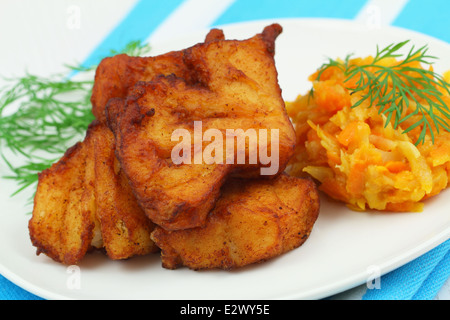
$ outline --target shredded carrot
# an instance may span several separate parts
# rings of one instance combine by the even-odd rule
[[[366,135],[367,137],[370,132],[370,129],[366,123],[358,121],[355,121],[350,123],[338,134],[337,138],[340,143],[344,146],[349,146],[349,145],[354,143],[360,141],[361,137]]]
[[[390,161],[385,164],[386,168],[392,173],[398,173],[402,171],[410,170],[410,166],[408,164],[401,161]]]
[[[386,124],[385,115],[369,105],[367,100],[357,106],[352,106],[352,98],[348,91],[358,80],[358,76],[344,83],[345,76],[340,68],[331,67],[325,70],[318,79],[318,71],[309,78],[313,85],[313,95],[301,96],[296,100],[287,104],[287,108],[297,132],[297,145],[289,173],[293,175],[310,175],[318,181],[320,190],[333,198],[346,203],[349,207],[357,210],[374,209],[386,211],[420,211],[423,206],[422,201],[437,194],[450,184],[450,133],[446,132],[436,135],[433,144],[429,136],[423,145],[413,145],[423,128],[419,126],[405,134],[402,130],[402,126],[408,127],[417,120],[413,114],[402,124],[395,128],[391,123]],[[352,59],[349,63],[358,64],[371,64],[372,57]],[[379,62],[387,67],[397,62],[395,57]],[[450,94],[443,91],[441,99],[450,105]],[[414,107],[404,109],[405,114],[411,113]],[[420,63],[414,62],[411,67],[420,68]],[[450,82],[450,71],[443,76]],[[415,101],[410,101],[409,106],[415,105]],[[427,176],[429,183],[424,183]]]
[[[368,163],[362,162],[358,163],[355,163],[352,167],[349,173],[347,180],[347,188],[348,192],[354,196],[359,196],[363,193],[365,186],[365,172],[368,166]]]
[[[315,101],[318,107],[327,111],[333,113],[342,109],[346,106],[351,106],[350,95],[345,91],[344,87],[336,85],[336,81],[328,80],[323,82],[314,82],[315,97]]]

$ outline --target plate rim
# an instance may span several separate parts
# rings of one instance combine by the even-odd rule
[[[194,31],[186,33],[179,37],[172,37],[168,40],[155,42],[157,46],[164,46],[168,43],[174,43],[179,39],[196,35],[206,32],[213,28],[219,28],[228,29],[235,28],[237,29],[252,26],[266,25],[272,23],[278,23],[283,26],[283,23],[321,23],[333,25],[338,23],[340,28],[354,26],[361,26],[362,24],[353,20],[348,19],[328,18],[272,18],[274,19],[251,20],[233,23],[218,25],[214,25],[209,28]],[[272,299],[280,300],[303,299],[322,299],[366,283],[367,273],[361,272],[336,282],[306,291],[307,292],[288,293]],[[418,245],[412,247],[402,254],[380,264],[382,270],[381,275],[388,273],[404,265],[436,247],[450,238],[450,224],[427,241]],[[12,270],[4,265],[0,260],[0,275],[14,284],[39,298],[51,300],[71,300],[76,298],[50,291],[22,278]],[[435,42],[450,49],[450,44],[444,41],[417,31],[397,26],[381,26],[381,30],[397,30],[400,32],[406,32],[419,37]]]

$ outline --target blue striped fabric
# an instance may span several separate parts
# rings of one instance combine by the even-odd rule
[[[367,300],[374,299],[432,299],[446,280],[450,275],[450,240],[440,246],[406,265],[386,275],[381,278],[382,289],[378,290],[368,290],[362,298]],[[299,0],[295,1],[287,0],[270,1],[266,0],[235,0],[214,22],[211,26],[259,19],[309,17],[354,19],[363,7],[367,4],[369,0],[345,0],[341,1],[333,0]],[[146,40],[168,16],[183,3],[183,0],[168,0],[164,1],[148,0],[137,0],[135,5],[125,16],[110,33],[93,51],[82,64],[87,67],[97,64],[101,58],[109,54],[111,50],[119,50],[132,40]],[[450,11],[450,0],[409,0],[406,5],[394,21],[394,25],[418,31],[435,37],[450,42],[450,24],[447,16]],[[0,275],[0,299],[30,300],[39,298],[15,285]]]
[[[394,22],[393,25],[409,29],[423,33],[445,41],[450,43],[450,22],[448,21],[450,12],[450,1],[446,0],[410,0]]]
[[[82,65],[87,68],[98,64],[101,59],[109,55],[112,50],[118,51],[124,48],[129,42],[138,40],[143,41],[164,21],[166,17],[184,1],[182,0],[169,0],[161,1],[139,0],[136,4],[120,23],[111,32],[95,49],[83,63]]]
[[[412,300],[430,300],[434,298],[438,293],[441,289],[444,283],[449,279],[450,275],[450,249],[445,250],[447,251],[441,250],[446,253],[445,255],[434,268],[432,272],[429,275],[424,281],[420,287],[416,292],[412,298]],[[432,252],[431,254],[438,255],[441,253]],[[430,259],[439,260],[435,257]],[[450,243],[449,239],[446,243]]]
[[[277,18],[312,17],[353,19],[366,2],[366,0],[347,0],[343,1],[329,0],[299,0],[295,1],[289,0],[279,0],[275,1],[269,0],[262,0],[258,1],[248,0],[237,0],[215,22],[214,25],[219,25],[244,21]]]
[[[441,287],[450,276],[450,239],[427,253],[407,264],[387,274],[380,279],[381,288],[367,290],[362,299],[365,300],[429,300],[434,298]]]
[[[27,291],[12,283],[0,274],[0,300],[41,300],[43,299]]]

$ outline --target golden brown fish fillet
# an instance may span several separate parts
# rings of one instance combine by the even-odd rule
[[[277,79],[277,73],[274,61],[274,42],[281,30],[280,25],[273,25],[265,28],[263,32],[247,40],[216,40],[197,45],[185,51],[185,61],[190,67],[192,79],[197,79],[193,84],[173,75],[156,77],[153,81],[138,82],[130,92],[126,99],[117,98],[109,100],[106,111],[107,121],[116,138],[116,154],[140,205],[153,222],[167,229],[176,230],[201,226],[218,198],[221,185],[230,174],[251,177],[260,177],[260,168],[266,166],[259,156],[255,163],[249,164],[250,154],[254,155],[257,150],[272,154],[272,132],[277,130],[279,138],[279,158],[275,159],[276,165],[274,176],[282,172],[293,153],[295,142],[295,133],[286,113]],[[222,163],[196,161],[196,155],[201,155],[209,143],[204,141],[200,153],[195,151],[195,143],[189,138],[188,144],[193,150],[187,158],[191,163],[173,163],[172,151],[179,143],[178,138],[172,140],[172,134],[177,130],[184,130],[193,138],[196,121],[201,121],[202,133],[209,129],[219,130],[226,147],[227,130],[241,129],[244,133],[251,129],[258,133],[265,129],[269,139],[264,142],[259,134],[257,148],[252,150],[247,139],[245,143],[245,164],[237,163],[237,151],[227,164],[227,152],[223,151]]]
[[[62,158],[48,169],[39,174],[38,185],[34,200],[34,205],[32,217],[29,222],[29,232],[33,245],[37,247],[37,254],[43,253],[55,260],[68,265],[77,264],[91,247],[95,225],[95,214],[91,211],[94,207],[93,188],[89,187],[91,181],[86,181],[85,177],[87,165],[90,161],[89,167],[93,164],[93,156],[87,156],[92,153],[92,137],[88,136],[83,143],[78,143],[68,150]]]
[[[162,74],[178,74],[181,76],[186,76],[186,69],[182,59],[182,52],[178,51],[174,51],[160,56],[152,57],[131,57],[125,54],[121,54],[103,59],[97,68],[95,78],[91,99],[92,107],[92,111],[97,120],[105,123],[105,107],[109,99],[117,97],[126,97],[128,91],[137,81],[146,79],[151,80],[157,75]]]
[[[117,165],[114,154],[114,139],[111,132],[105,125],[95,122],[88,129],[85,139],[69,149],[61,159],[51,167],[40,174],[34,202],[33,215],[29,222],[30,237],[39,254],[43,253],[56,261],[69,265],[78,263],[91,248],[104,248],[111,259],[125,259],[135,255],[140,255],[159,250],[150,239],[150,234],[154,227],[137,204],[126,179]]]
[[[96,215],[99,220],[104,247],[108,256],[112,259],[125,259],[137,255],[144,255],[159,250],[151,240],[149,236],[154,227],[152,223],[145,215],[143,211],[139,206],[133,194],[126,178],[115,156],[114,152],[115,148],[114,137],[111,131],[104,124],[97,124],[92,127],[94,134],[95,181]]]
[[[293,149],[295,145],[295,132],[287,114],[278,81],[278,75],[274,59],[276,39],[282,31],[282,27],[276,23],[264,28],[263,32],[247,40],[218,40],[196,45],[185,50],[184,55],[185,64],[192,70],[192,78],[196,84],[206,88],[215,97],[205,102],[206,108],[198,108],[192,119],[200,118],[206,128],[242,130],[254,129],[258,136],[258,148],[267,149],[266,153],[271,154],[271,140],[273,128],[278,130],[279,166],[275,173],[283,172],[286,165],[293,154]],[[257,163],[248,163],[233,167],[233,176],[248,177],[260,177],[261,167],[267,167],[258,155]],[[269,129],[267,142],[263,144],[260,134],[260,130]],[[246,145],[246,160],[249,156],[249,145],[247,141]]]
[[[108,101],[112,98],[124,98],[127,96],[129,89],[133,87],[136,82],[141,81],[149,81],[160,75],[167,75],[174,74],[189,81],[190,79],[190,73],[183,60],[184,50],[174,51],[152,57],[135,57],[121,54],[103,59],[100,63],[96,70],[94,85],[91,97],[92,111],[95,117],[101,122],[105,123],[105,108]],[[212,29],[206,36],[205,42],[209,42],[225,38],[224,37],[222,30]]]
[[[208,217],[206,226],[185,230],[169,231],[157,226],[151,237],[161,249],[162,266],[173,270],[181,265],[193,269],[230,269],[264,261],[273,258],[302,245],[308,237],[318,216],[319,208],[319,200],[317,190],[314,183],[310,180],[293,177],[284,174],[273,180],[230,180],[224,185],[222,193],[214,209]]]
[[[185,127],[189,128],[189,124],[178,123],[176,118],[172,116],[170,108],[166,106],[165,92],[171,84],[161,82],[159,83],[147,83],[143,88],[145,95],[138,103],[145,103],[148,111],[153,107],[158,108],[154,117],[148,116],[138,124],[140,117],[140,110],[134,107],[134,103],[129,99],[127,105],[123,106],[123,100],[113,100],[108,104],[109,115],[113,109],[118,110],[125,109],[123,116],[116,117],[119,124],[114,123],[110,126],[116,136],[116,154],[140,205],[154,223],[170,229],[183,229],[202,225],[207,215],[213,206],[219,194],[220,188],[229,171],[229,166],[217,164],[173,164],[171,160],[171,152],[176,143],[171,141],[171,132],[177,128]],[[157,100],[151,104],[147,104],[144,100]]]

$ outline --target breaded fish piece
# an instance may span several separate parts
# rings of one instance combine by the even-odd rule
[[[106,121],[105,116],[105,107],[107,103],[111,98],[122,97],[126,97],[129,89],[137,82],[141,80],[151,80],[157,75],[163,74],[167,75],[172,74],[177,74],[183,77],[189,76],[184,64],[181,51],[174,51],[166,54],[154,57],[131,57],[125,54],[121,54],[103,59],[97,68],[91,97],[92,111],[97,120],[104,123]]]
[[[174,51],[152,57],[137,57],[121,54],[106,58],[102,60],[96,70],[95,79],[91,97],[92,111],[97,120],[104,123],[106,121],[105,116],[105,108],[108,101],[112,98],[125,98],[132,87],[139,81],[149,81],[160,75],[167,75],[174,74],[190,82],[190,73],[183,60],[184,50]],[[205,42],[209,42],[225,38],[221,29],[212,29],[206,36]]]
[[[94,183],[96,204],[96,215],[100,225],[104,247],[108,256],[114,260],[127,258],[138,255],[145,255],[158,250],[149,236],[154,229],[154,225],[146,216],[143,211],[139,206],[132,192],[127,179],[123,172],[114,153],[115,148],[114,136],[107,126],[99,123],[91,127],[94,132],[94,160],[95,179]]]
[[[279,167],[276,173],[282,172],[293,153],[295,146],[295,132],[287,114],[278,81],[278,75],[274,60],[275,50],[275,40],[282,32],[282,27],[275,23],[264,28],[263,32],[247,40],[220,40],[210,41],[204,44],[198,44],[185,50],[184,57],[185,64],[192,70],[192,81],[206,88],[218,98],[208,101],[206,106],[207,116],[203,116],[203,125],[209,128],[240,130],[254,129],[258,135],[258,148],[267,149],[266,153],[271,154],[271,140],[274,129],[278,130]],[[247,163],[233,168],[233,176],[248,177],[259,177],[263,163],[259,157],[256,163]],[[260,134],[262,128],[269,130],[267,140],[263,145]],[[246,159],[250,152],[248,143],[246,143]],[[198,116],[204,111],[199,108]]]
[[[40,173],[34,204],[32,217],[29,222],[29,232],[33,245],[37,247],[37,254],[43,253],[56,261],[69,265],[79,263],[90,249],[105,249],[110,259],[122,259],[157,251],[158,249],[150,238],[150,234],[154,227],[138,205],[125,178],[117,164],[114,154],[114,139],[111,132],[106,126],[95,121],[89,127],[84,141],[78,143],[68,150],[63,157],[50,168]]]
[[[197,227],[202,225],[218,197],[221,186],[230,174],[248,177],[259,177],[261,167],[266,166],[259,157],[255,163],[249,163],[250,155],[260,150],[272,153],[271,131],[277,131],[279,138],[279,156],[276,160],[276,169],[272,176],[276,176],[283,171],[293,153],[295,145],[295,132],[287,116],[278,83],[274,59],[274,42],[281,30],[280,25],[273,25],[265,28],[263,32],[247,40],[214,40],[185,50],[185,61],[190,67],[192,79],[196,79],[194,84],[174,75],[161,75],[150,81],[137,83],[125,99],[117,98],[109,100],[106,110],[107,122],[116,139],[116,154],[140,205],[153,222],[167,229],[176,230]],[[237,152],[232,154],[231,161],[227,161],[226,142],[227,131],[236,129],[253,130],[259,134],[260,129],[266,130],[268,139],[264,141],[259,135],[257,148],[250,148],[248,139],[245,143],[245,164],[238,163]],[[197,161],[209,143],[204,141],[199,148],[195,141],[195,126],[201,122],[201,133],[211,129],[218,131],[223,137],[224,149],[218,161]],[[191,152],[182,163],[173,163],[173,151],[179,143],[179,137],[173,138],[172,134],[181,130],[189,135],[188,148]]]
[[[93,168],[92,137],[88,136],[84,142],[76,144],[68,150],[60,160],[39,174],[38,186],[35,196],[32,217],[29,222],[29,231],[32,244],[37,247],[37,254],[43,253],[54,260],[68,265],[77,264],[92,246],[96,224],[95,212],[91,212],[95,207],[93,191],[89,184],[94,181],[86,181],[85,176],[87,167]]]
[[[169,231],[157,226],[151,237],[161,249],[162,266],[172,270],[182,265],[195,270],[204,269],[232,269],[268,260],[300,246],[307,240],[318,216],[319,208],[319,199],[317,190],[314,183],[310,180],[293,177],[284,174],[273,180],[230,180],[224,185],[222,194],[215,207],[209,216],[205,226],[186,230]]]
[[[222,183],[230,171],[231,167],[224,164],[174,164],[171,160],[171,152],[177,142],[171,140],[171,135],[173,130],[184,128],[190,130],[191,120],[186,123],[179,122],[175,115],[177,111],[167,104],[166,96],[173,85],[180,85],[178,89],[178,97],[185,82],[179,82],[174,78],[170,77],[167,81],[143,83],[137,90],[143,90],[146,96],[138,97],[136,101],[129,99],[125,101],[116,99],[110,100],[107,111],[110,118],[113,111],[115,121],[110,121],[110,127],[116,137],[116,154],[140,205],[144,210],[151,221],[168,229],[181,229],[190,228],[202,225],[218,197]],[[141,118],[141,112],[147,113],[156,108],[154,118],[149,114]],[[179,107],[180,112],[189,112],[189,107],[185,105]],[[145,105],[146,109],[141,111],[137,104]],[[195,89],[185,94],[196,94]],[[171,84],[170,78],[178,83]]]

